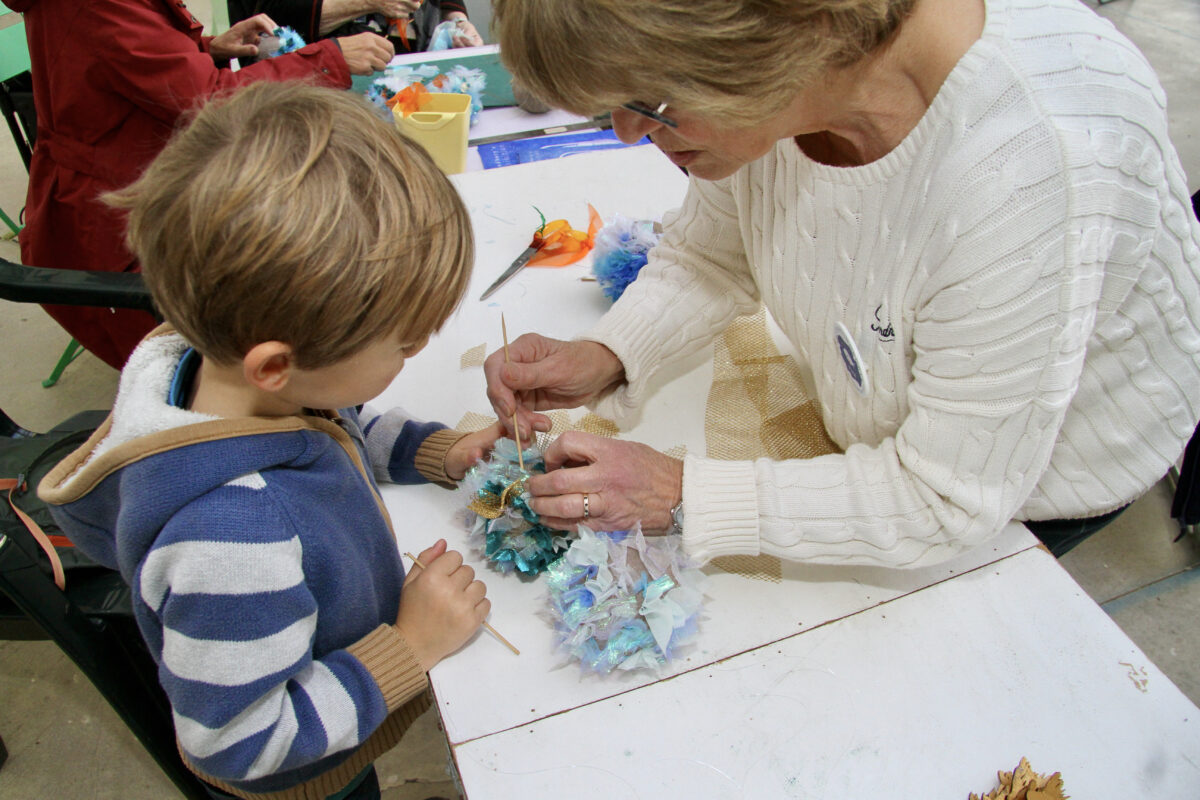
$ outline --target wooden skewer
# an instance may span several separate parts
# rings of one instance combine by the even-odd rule
[[[521,442],[519,436],[519,429],[515,409],[513,414],[514,436],[517,446],[519,467],[524,473],[523,455]],[[510,364],[508,342],[505,320],[503,312],[501,316],[502,322],[502,333],[505,358],[505,363]]]
[[[484,620],[483,627],[485,628],[511,650],[515,655],[520,655],[520,651],[508,641],[505,637],[500,634],[488,623]],[[410,552],[406,552],[405,556],[409,558],[415,565],[423,569],[427,567]]]

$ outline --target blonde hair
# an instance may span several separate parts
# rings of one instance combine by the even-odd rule
[[[851,65],[889,41],[917,0],[613,0],[493,0],[493,26],[499,33],[502,59],[515,78],[549,104],[589,116],[634,100],[653,105],[666,101],[679,108],[750,127],[783,108],[824,70]]]
[[[420,341],[440,327],[463,297],[473,261],[473,242],[468,214],[453,187],[423,150],[377,116],[363,99],[345,92],[294,83],[260,83],[209,102],[172,140],[136,183],[105,198],[114,207],[129,209],[128,242],[140,263],[157,308],[203,355],[219,363],[236,363],[256,344],[277,339],[293,347],[298,368],[326,367],[391,334],[401,343]]]

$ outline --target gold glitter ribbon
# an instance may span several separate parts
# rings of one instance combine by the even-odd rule
[[[503,514],[506,507],[510,506],[515,499],[523,490],[528,477],[522,477],[508,485],[499,497],[489,492],[475,498],[468,505],[468,509],[474,512],[481,517],[491,520],[499,518]]]

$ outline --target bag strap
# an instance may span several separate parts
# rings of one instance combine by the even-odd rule
[[[0,490],[7,489],[7,499],[14,512],[48,557],[51,564],[54,581],[59,589],[65,591],[65,575],[62,563],[54,546],[61,541],[60,546],[72,546],[71,540],[61,536],[48,536],[35,521],[18,506],[13,497],[14,491],[25,491],[25,485],[24,476],[17,479],[0,479]]]

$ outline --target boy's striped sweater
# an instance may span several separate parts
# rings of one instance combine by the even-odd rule
[[[390,522],[371,473],[401,483],[445,478],[441,458],[459,435],[436,423],[419,423],[396,410],[380,416],[368,411],[268,419],[217,419],[167,405],[165,392],[187,342],[167,328],[145,339],[126,366],[112,415],[86,444],[49,474],[39,490],[65,531],[84,553],[120,571],[132,587],[137,620],[173,709],[179,746],[187,761],[204,779],[238,795],[323,798],[343,787],[361,768],[394,744],[411,721],[427,707],[426,674],[395,627],[404,575]]]

